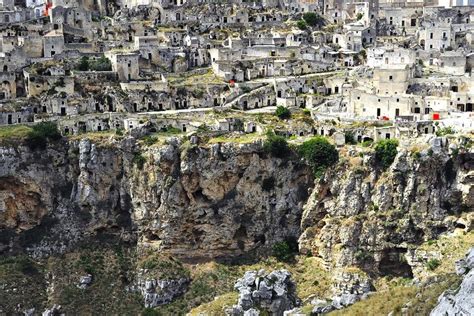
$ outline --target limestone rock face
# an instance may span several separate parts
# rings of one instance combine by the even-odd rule
[[[463,280],[459,288],[455,291],[446,291],[439,297],[437,306],[431,311],[430,315],[434,316],[443,315],[470,315],[474,310],[474,299],[473,301],[474,293],[474,248],[471,248],[466,257],[466,258],[457,263],[456,268],[459,275],[464,275]]]
[[[136,139],[130,137],[119,141],[111,140],[105,144],[86,139],[53,145],[42,151],[31,151],[28,147],[0,148],[0,251],[26,250],[31,254],[38,257],[67,251],[80,241],[101,236],[138,244],[139,248],[147,248],[190,260],[225,258],[249,254],[269,247],[275,242],[290,237],[297,238],[300,234],[300,223],[303,206],[313,183],[311,172],[297,159],[277,159],[264,154],[261,143],[244,145],[232,144],[199,146],[171,138],[164,146],[138,147]],[[137,157],[142,158],[142,163],[137,163]]]
[[[381,170],[376,164],[373,152],[350,152],[347,160],[328,172],[322,180],[318,181],[304,208],[302,220],[302,234],[299,240],[300,250],[321,257],[329,268],[341,268],[351,266],[357,266],[370,273],[379,275],[412,276],[422,270],[417,268],[421,263],[416,263],[413,253],[417,246],[426,241],[437,238],[440,234],[458,229],[470,230],[472,218],[473,200],[473,179],[474,154],[467,152],[454,156],[450,154],[449,141],[444,139],[435,139],[436,148],[429,147],[415,155],[405,146],[399,146],[399,152],[391,167],[387,171]]]
[[[237,305],[227,312],[230,315],[259,315],[257,308],[264,310],[272,315],[283,315],[285,311],[291,310],[301,304],[295,293],[296,288],[291,279],[291,274],[285,270],[277,270],[268,274],[263,270],[257,271],[247,271],[242,278],[237,281],[234,288],[239,292],[239,299]]]
[[[134,175],[131,182],[132,202],[134,206],[133,219],[139,229],[140,243],[146,246],[155,247],[184,258],[214,258],[244,254],[288,237],[297,237],[300,233],[300,221],[302,210],[312,184],[312,180],[309,170],[298,161],[276,159],[266,156],[262,153],[260,144],[238,145],[233,144],[217,145],[208,148],[193,146],[181,152],[177,145],[169,145],[149,152],[147,158],[150,163],[145,164],[143,173]]]

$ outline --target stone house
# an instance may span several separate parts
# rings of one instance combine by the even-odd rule
[[[33,122],[34,113],[32,108],[27,107],[20,110],[12,110],[1,108],[0,111],[0,125],[5,125],[20,124],[29,122]]]
[[[439,58],[435,59],[433,63],[434,68],[439,72],[449,75],[453,75],[458,76],[464,75],[466,70],[466,57],[463,51],[447,51],[440,54]]]
[[[46,58],[50,58],[58,54],[61,54],[64,50],[65,43],[64,42],[64,35],[62,31],[54,30],[45,35],[43,38],[43,56]]]
[[[112,66],[112,70],[116,72],[118,76],[119,81],[123,82],[127,82],[139,79],[139,59],[140,55],[136,52],[128,52],[110,51],[105,53],[105,55],[111,62]]]
[[[422,23],[422,27],[419,31],[418,36],[418,43],[426,50],[433,50],[437,51],[447,49],[448,47],[452,47],[453,41],[453,34],[451,29],[451,25],[446,23],[434,22],[429,21]]]
[[[384,65],[407,65],[411,67],[416,61],[416,57],[414,51],[410,49],[406,49],[398,47],[392,45],[389,47],[385,47],[367,48],[367,66],[372,67],[381,67]]]
[[[373,84],[376,90],[376,93],[380,95],[387,95],[402,94],[406,92],[407,90],[410,78],[412,78],[412,69],[405,65],[384,65],[383,67],[379,67],[374,69],[373,78]]]

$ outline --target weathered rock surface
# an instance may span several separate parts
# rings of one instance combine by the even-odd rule
[[[309,170],[298,160],[285,160],[272,158],[263,153],[261,144],[229,144],[200,147],[172,139],[165,146],[140,149],[132,137],[119,142],[99,145],[87,139],[58,145],[35,153],[24,147],[0,149],[0,225],[0,251],[6,252],[25,249],[34,256],[46,256],[52,253],[62,253],[73,247],[78,241],[99,236],[107,236],[129,242],[138,242],[138,246],[170,253],[188,260],[240,256],[271,246],[275,241],[299,236],[302,209],[313,181]],[[146,160],[142,167],[134,161],[138,154]]]
[[[443,315],[449,316],[454,315],[472,315],[474,311],[474,247],[472,247],[466,256],[466,258],[456,263],[457,274],[464,275],[463,280],[459,288],[454,291],[447,290],[439,297],[437,306],[431,311],[430,315],[434,316]]]
[[[283,315],[285,311],[288,311],[301,304],[295,293],[296,287],[291,278],[291,274],[285,270],[277,270],[268,274],[263,270],[257,271],[247,271],[242,278],[237,281],[234,288],[239,292],[238,304],[228,311],[229,315],[237,316],[244,315],[259,315],[259,310],[263,310],[273,315]]]
[[[182,278],[169,280],[151,279],[143,279],[139,278],[137,283],[139,291],[144,299],[144,306],[148,308],[152,308],[161,305],[169,303],[175,298],[180,296],[186,292],[188,284],[191,281],[187,278]]]
[[[468,152],[453,156],[450,147],[454,141],[443,138],[433,138],[431,147],[426,146],[415,155],[406,144],[399,147],[399,151],[392,166],[385,173],[376,164],[373,152],[350,151],[346,161],[331,170],[317,184],[304,208],[302,220],[302,234],[299,240],[301,253],[308,252],[320,257],[325,261],[328,267],[337,268],[352,266],[359,266],[371,275],[389,275],[410,277],[422,271],[426,262],[415,262],[417,256],[413,256],[413,251],[423,242],[437,238],[440,234],[459,229],[470,230],[474,205],[474,178],[472,172],[474,165],[474,153]]]

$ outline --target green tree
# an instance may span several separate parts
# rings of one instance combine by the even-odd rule
[[[272,248],[272,255],[279,261],[284,262],[288,262],[293,260],[296,253],[298,253],[298,244],[295,238],[290,237],[283,241],[275,243]]]
[[[307,25],[314,26],[322,26],[324,23],[324,19],[319,15],[313,12],[308,12],[304,14],[303,15],[303,19],[306,23]]]
[[[299,154],[306,160],[313,170],[315,176],[320,177],[325,171],[329,167],[333,165],[338,161],[339,157],[338,152],[335,147],[325,137],[319,136],[315,136],[301,144],[298,150]]]
[[[273,133],[269,133],[264,143],[264,151],[270,154],[275,157],[279,158],[283,158],[285,157],[291,152],[286,139],[284,137],[276,135]]]
[[[307,24],[304,20],[301,20],[297,21],[297,27],[301,30],[306,30],[307,28]]]
[[[89,58],[87,56],[83,56],[80,60],[79,65],[78,63],[77,69],[81,71],[88,71],[89,69]]]
[[[103,56],[98,59],[89,63],[89,70],[102,71],[110,71],[112,70],[112,66],[110,60],[104,56]]]
[[[31,131],[27,134],[26,141],[27,145],[32,149],[44,149],[49,141],[56,141],[60,139],[61,135],[57,127],[56,123],[52,122],[42,122],[33,126]]]
[[[289,119],[291,117],[291,113],[289,109],[283,106],[279,106],[276,108],[275,115],[280,119]]]
[[[397,153],[398,141],[391,139],[384,140],[378,141],[375,147],[375,157],[378,164],[384,169],[389,168],[395,159]]]

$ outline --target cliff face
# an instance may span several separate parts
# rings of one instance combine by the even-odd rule
[[[133,138],[119,142],[100,146],[88,140],[59,144],[40,152],[31,152],[27,147],[3,148],[1,152],[0,185],[2,200],[2,230],[1,247],[3,251],[25,249],[38,257],[65,251],[81,240],[103,235],[135,243],[141,247],[159,250],[187,260],[208,259],[239,256],[286,238],[299,236],[302,209],[313,181],[308,169],[296,159],[276,159],[263,154],[261,144],[239,145],[232,144],[203,147],[182,144],[172,139],[167,145],[138,148]]]
[[[372,289],[371,281],[380,276],[424,278],[432,273],[425,268],[430,259],[454,261],[450,253],[428,250],[421,245],[453,232],[472,233],[474,201],[474,155],[462,139],[432,139],[429,144],[401,144],[394,162],[387,171],[379,168],[373,149],[356,146],[341,147],[339,163],[327,171],[323,178],[315,180],[310,169],[295,155],[282,159],[265,154],[259,142],[247,144],[230,143],[193,145],[188,141],[171,138],[160,144],[145,146],[142,142],[130,137],[121,139],[73,140],[50,144],[46,150],[33,151],[23,146],[0,146],[0,255],[27,253],[37,259],[33,265],[37,271],[30,275],[31,263],[22,259],[0,262],[0,275],[13,276],[1,287],[8,290],[9,296],[0,301],[0,311],[10,311],[19,301],[42,308],[51,306],[51,302],[67,306],[65,311],[72,312],[95,296],[104,294],[102,308],[113,308],[118,314],[127,306],[132,306],[135,313],[142,306],[152,306],[157,302],[170,302],[193,286],[193,278],[173,258],[189,263],[265,255],[276,242],[291,239],[298,240],[301,254],[322,263],[328,274],[321,272],[305,275],[303,283],[313,284],[330,278],[331,295],[353,294]],[[38,303],[31,304],[30,295],[17,295],[18,279],[7,269],[15,269],[38,283]],[[76,283],[85,279],[90,282],[79,289]],[[166,293],[159,292],[160,284],[168,284]],[[137,302],[133,293],[141,293],[143,297]],[[113,301],[106,294],[115,292]],[[83,248],[84,244],[101,246]]]
[[[324,178],[317,183],[304,209],[302,224],[303,233],[300,239],[300,247],[303,252],[309,252],[320,255],[329,267],[358,266],[373,275],[390,275],[411,277],[419,264],[415,252],[416,247],[424,242],[435,239],[442,233],[451,232],[457,227],[468,231],[472,229],[474,199],[473,176],[474,159],[473,153],[451,154],[445,139],[440,146],[428,146],[423,150],[419,151],[409,147],[401,147],[393,164],[386,172],[377,167],[373,153],[361,151],[349,151],[344,162],[326,174]]]

